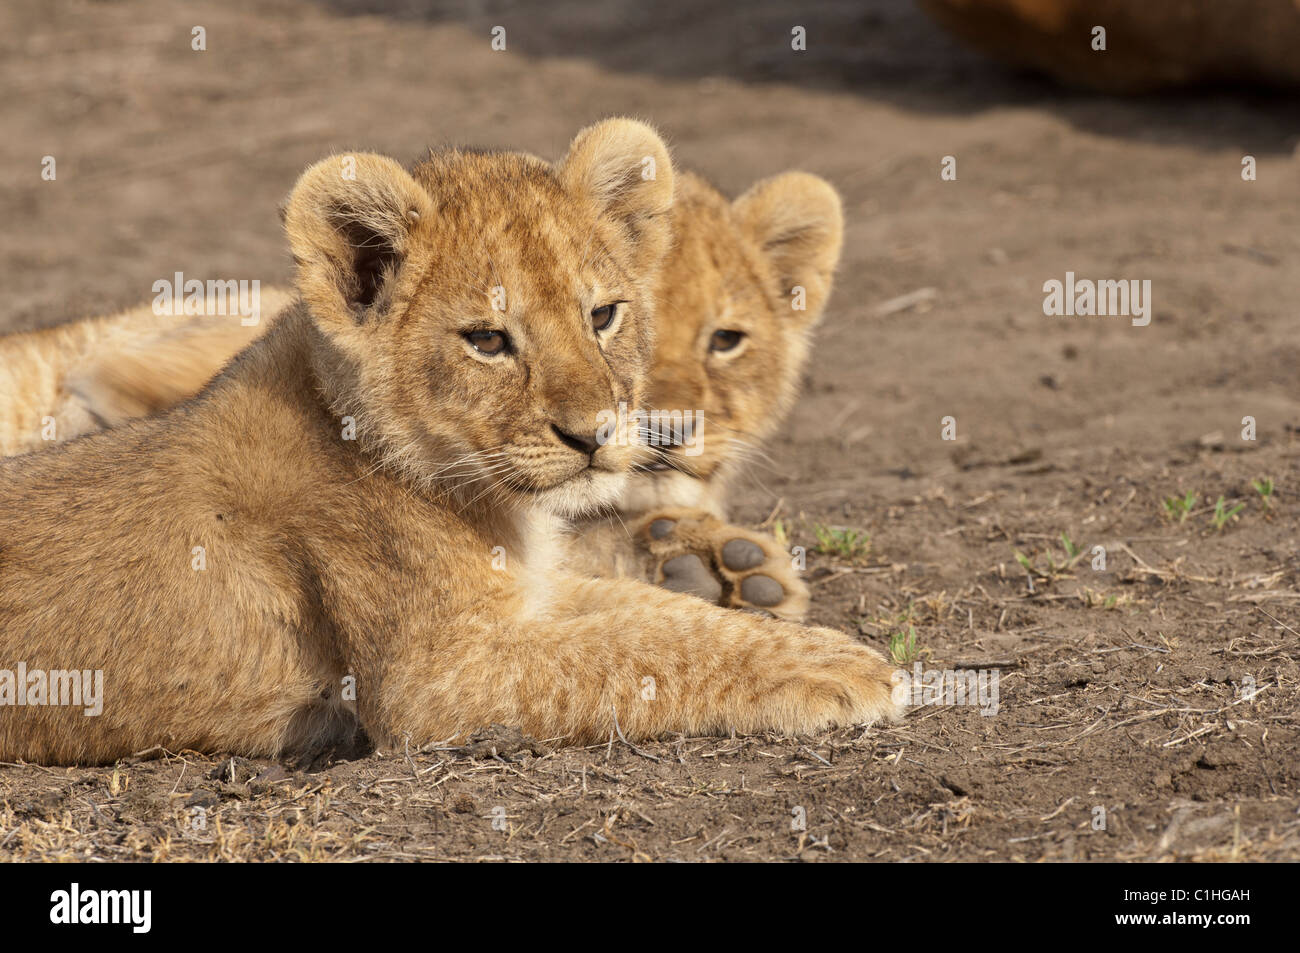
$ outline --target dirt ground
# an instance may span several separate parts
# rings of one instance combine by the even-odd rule
[[[440,3],[272,2],[9,2],[0,10],[0,164],[0,330],[31,328],[148,299],[153,281],[173,274],[286,282],[290,271],[276,208],[303,166],[332,150],[367,147],[406,159],[442,142],[513,146],[556,156],[581,124],[613,113],[647,117],[670,135],[678,158],[734,194],[760,176],[799,166],[829,177],[843,191],[848,219],[844,262],[800,404],[733,513],[807,547],[816,622],[854,631],[883,650],[910,631],[925,669],[998,671],[997,714],[967,704],[917,707],[900,726],[804,737],[688,738],[577,749],[528,744],[502,731],[471,749],[400,753],[306,766],[164,754],[96,770],[0,765],[0,859],[913,860],[1300,860],[1300,471],[1300,331],[1300,115],[1291,96],[1205,90],[1124,102],[1061,90],[966,53],[903,0],[746,5],[743,16],[716,4]],[[1079,277],[1150,279],[1154,306],[1149,327],[1118,317],[1045,317],[1042,283]],[[819,525],[869,533],[869,547],[816,552]],[[808,52],[789,51],[791,25],[808,26]],[[1195,493],[1186,514],[1166,514],[1165,498]],[[490,49],[495,24],[507,26],[507,51]],[[194,25],[206,28],[207,51],[190,50]],[[941,181],[940,162],[956,157],[957,180]],[[57,180],[41,180],[44,155],[56,157]],[[1257,181],[1241,177],[1245,154],[1257,158]],[[942,440],[942,418],[953,417],[957,440]]]

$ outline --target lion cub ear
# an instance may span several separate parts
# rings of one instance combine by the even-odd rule
[[[285,206],[284,222],[298,270],[298,289],[316,317],[327,324],[360,324],[370,310],[382,306],[393,279],[409,251],[411,234],[421,221],[432,219],[433,205],[427,193],[398,162],[379,154],[360,153],[332,156],[309,167],[298,180]]]
[[[578,133],[557,169],[561,182],[571,194],[588,197],[607,215],[622,221],[634,243],[660,246],[657,253],[665,252],[671,239],[671,227],[666,214],[672,207],[674,191],[674,173],[667,145],[651,126],[636,120],[617,118],[605,120],[587,127]],[[654,254],[656,249],[651,247],[638,250]]]
[[[732,204],[733,217],[767,257],[780,283],[779,292],[791,304],[796,316],[810,324],[819,319],[830,292],[834,270],[840,256],[843,232],[843,217],[841,201],[835,189],[824,179],[805,172],[787,172],[758,182]]]

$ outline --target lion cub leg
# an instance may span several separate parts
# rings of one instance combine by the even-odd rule
[[[420,744],[461,737],[490,724],[518,726],[535,739],[587,743],[603,741],[619,730],[629,739],[656,737],[665,733],[718,734],[772,730],[787,734],[811,733],[832,726],[855,726],[900,716],[903,706],[894,689],[895,669],[879,653],[840,631],[810,627],[713,606],[698,599],[627,579],[592,579],[557,573],[549,585],[555,599],[544,614],[523,621],[503,614],[496,622],[475,611],[440,632],[413,628],[384,641],[385,663],[368,678],[364,672],[358,682],[358,709],[369,736],[382,744]]]

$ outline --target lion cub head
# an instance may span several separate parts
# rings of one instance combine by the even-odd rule
[[[673,170],[664,141],[643,123],[618,118],[580,131],[565,158],[553,166],[528,155],[450,150],[435,153],[409,172],[391,159],[372,154],[337,155],[306,170],[287,202],[285,221],[298,270],[297,285],[316,329],[318,374],[334,414],[354,417],[357,439],[383,462],[429,489],[498,505],[529,503],[569,516],[615,500],[634,460],[636,437],[624,429],[602,434],[601,425],[619,405],[640,406],[652,349],[652,312],[657,268],[671,241]]]
[[[658,290],[657,343],[650,387],[650,405],[660,413],[651,426],[655,457],[641,464],[623,499],[623,509],[635,511],[659,505],[702,506],[720,511],[725,484],[751,447],[755,449],[778,428],[796,396],[812,330],[822,315],[842,245],[843,219],[839,196],[825,180],[807,173],[789,172],[759,182],[732,203],[693,174],[679,174],[673,217],[676,242],[664,264]]]

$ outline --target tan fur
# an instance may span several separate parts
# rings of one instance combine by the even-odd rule
[[[258,755],[307,749],[344,738],[359,726],[380,744],[448,740],[491,722],[517,724],[533,736],[588,741],[606,737],[616,718],[629,739],[671,731],[807,731],[895,715],[889,664],[845,634],[735,613],[631,580],[582,578],[553,567],[558,518],[581,514],[619,497],[635,454],[628,440],[604,442],[588,455],[556,436],[591,433],[599,410],[643,403],[657,264],[670,244],[671,163],[662,142],[643,124],[613,119],[583,131],[558,167],[512,154],[439,153],[410,173],[384,157],[357,154],[355,181],[340,176],[341,156],[322,161],[304,173],[288,202],[286,220],[302,300],[195,398],[167,412],[38,453],[0,461],[0,668],[103,670],[105,703],[98,718],[71,707],[0,707],[0,760],[104,762],[154,745]],[[516,348],[503,359],[486,359],[463,335],[491,327],[509,331]],[[596,335],[587,313],[612,300],[627,302],[614,332]],[[505,287],[507,309],[492,311],[489,294]],[[655,158],[657,178],[641,179],[644,156]],[[355,706],[343,694],[355,677]]]

